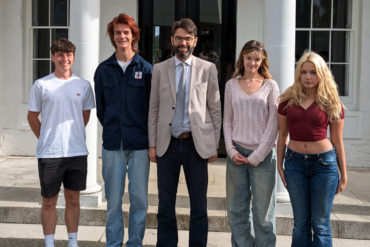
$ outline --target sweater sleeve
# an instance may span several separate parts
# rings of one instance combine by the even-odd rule
[[[233,78],[227,82],[227,83],[225,87],[224,104],[224,114],[223,125],[224,139],[227,153],[231,159],[237,152],[232,142],[233,119],[233,114],[234,116],[232,105],[232,94],[231,90],[232,90],[231,86]]]
[[[257,148],[248,156],[248,160],[252,165],[257,166],[263,161],[272,149],[275,144],[276,139],[278,130],[277,115],[278,102],[279,90],[277,83],[271,79],[271,85],[269,89],[268,100],[268,109],[269,111],[267,125],[260,142]]]

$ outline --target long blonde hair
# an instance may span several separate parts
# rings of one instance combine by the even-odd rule
[[[269,72],[269,63],[267,55],[267,52],[263,44],[259,41],[254,40],[250,40],[244,45],[240,53],[236,64],[236,68],[234,73],[233,74],[233,78],[235,78],[239,76],[243,76],[245,71],[244,64],[244,55],[245,55],[251,52],[256,51],[260,53],[262,58],[262,62],[258,70],[259,74],[261,74],[264,78],[271,79],[272,77],[270,73]]]
[[[311,62],[315,67],[316,71],[319,81],[315,99],[316,104],[323,110],[328,114],[329,121],[337,120],[340,119],[341,114],[342,110],[342,103],[339,97],[337,85],[334,80],[333,76],[330,70],[325,62],[321,56],[314,52],[310,51],[304,53],[299,60],[296,68],[294,84],[288,88],[286,90],[279,98],[280,102],[288,101],[286,106],[295,105],[299,105],[306,96],[304,88],[300,80],[301,70],[303,63],[307,62]]]

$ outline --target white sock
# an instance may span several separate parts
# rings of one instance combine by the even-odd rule
[[[44,235],[45,243],[45,247],[54,247],[54,234],[50,234],[48,235]]]
[[[76,247],[77,245],[77,232],[72,232],[74,233],[68,233],[68,238],[69,242],[68,243],[68,247]]]

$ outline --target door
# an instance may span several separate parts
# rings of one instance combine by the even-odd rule
[[[187,17],[192,19],[196,24],[198,28],[198,42],[194,51],[194,55],[214,63],[218,71],[218,75],[222,105],[223,106],[224,87],[227,80],[230,79],[234,70],[235,60],[236,38],[236,0],[139,0],[139,26],[141,30],[141,37],[139,45],[139,49],[140,53],[145,59],[153,64],[163,61],[173,56],[172,46],[170,40],[172,23],[176,20]],[[223,136],[221,135],[219,154],[220,157],[226,157],[226,152],[224,145]]]

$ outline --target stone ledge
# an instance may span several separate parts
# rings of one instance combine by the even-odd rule
[[[331,221],[333,237],[341,238],[362,239],[370,239],[370,216],[347,214],[333,214],[331,216]],[[0,223],[40,224],[40,206],[30,207],[0,207]],[[106,208],[81,208],[80,226],[97,226],[104,227],[106,216]],[[220,232],[230,232],[230,230],[225,210],[208,210],[209,226],[209,231]],[[289,214],[277,214],[276,220],[277,228],[277,234],[286,235],[291,235],[293,226],[293,217]],[[188,230],[190,209],[186,208],[178,208],[176,213],[179,230]],[[157,225],[157,208],[151,205],[148,210],[146,227],[149,229],[155,229]],[[58,207],[57,211],[58,215],[58,225],[64,225],[64,208]],[[125,225],[127,228],[128,218],[128,205],[124,205],[123,208]]]

